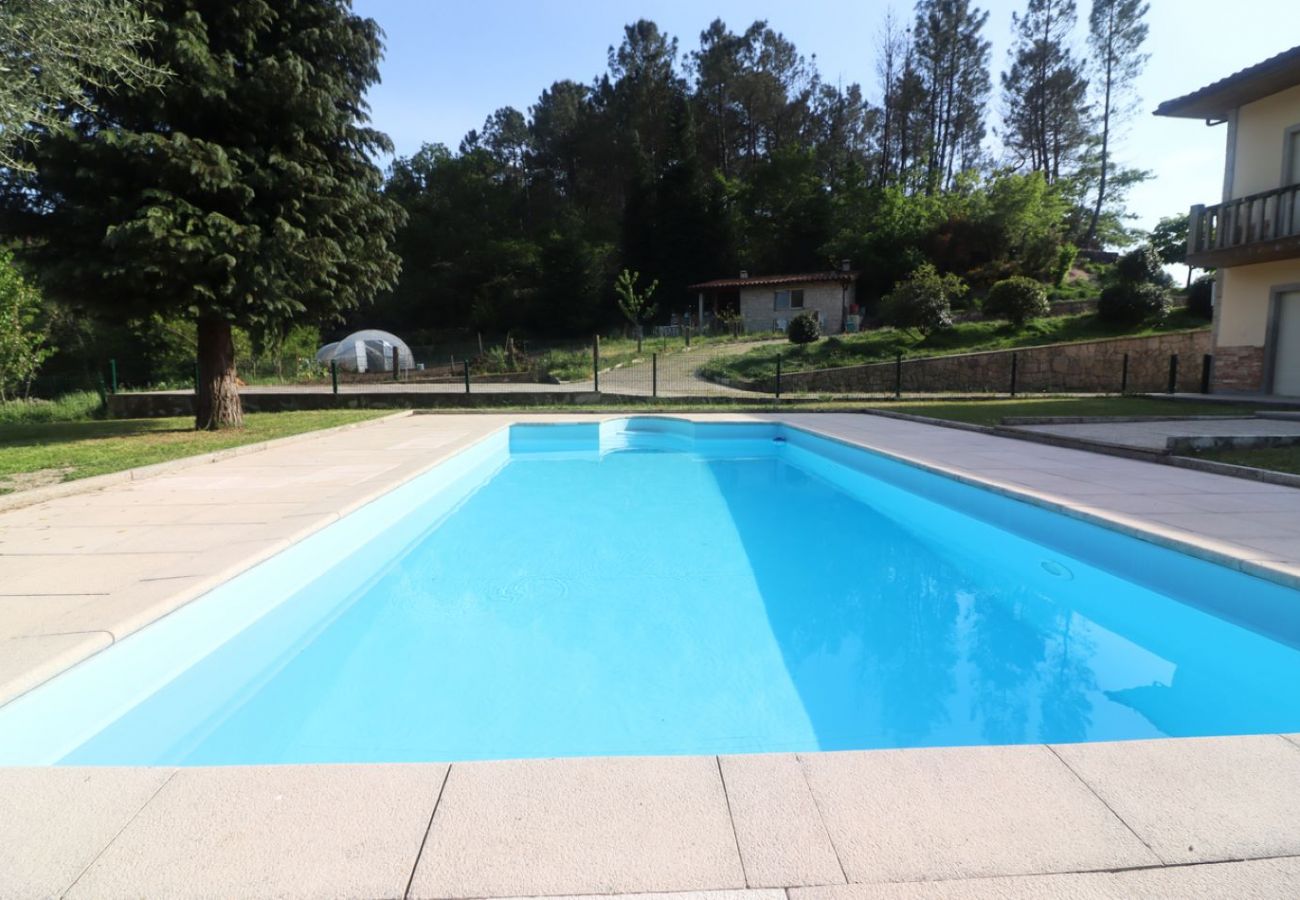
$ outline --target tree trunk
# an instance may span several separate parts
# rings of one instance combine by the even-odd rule
[[[213,430],[243,426],[242,410],[236,382],[235,355],[231,324],[223,319],[205,316],[198,319],[198,379],[196,387],[196,429]]]
[[[1104,44],[1105,61],[1104,66],[1104,90],[1100,169],[1097,195],[1085,241],[1085,246],[1095,249],[1099,221],[1106,197],[1107,180],[1109,161],[1108,157],[1109,147],[1112,92],[1114,85],[1114,33],[1115,25],[1112,15],[1107,24],[1106,40]]]

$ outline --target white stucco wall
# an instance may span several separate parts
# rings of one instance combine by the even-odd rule
[[[1281,187],[1283,156],[1287,130],[1300,124],[1300,84],[1241,107],[1236,112],[1234,147],[1230,191],[1230,197],[1237,198]]]
[[[1300,284],[1300,259],[1294,259],[1222,269],[1221,297],[1216,336],[1216,346],[1264,346],[1268,329],[1270,309],[1269,305],[1272,292],[1278,288]]]
[[[740,292],[740,310],[746,330],[758,332],[775,330],[777,320],[788,321],[802,312],[819,312],[824,333],[831,334],[839,333],[842,327],[841,316],[843,299],[840,284],[833,282],[816,282],[812,283],[742,288]],[[802,309],[775,309],[775,295],[780,290],[804,290],[804,305]],[[847,293],[846,305],[851,306],[855,301],[855,286],[849,286]]]

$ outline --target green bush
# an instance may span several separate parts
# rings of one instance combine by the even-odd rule
[[[1121,256],[1115,266],[1115,275],[1119,282],[1136,284],[1141,283],[1155,284],[1167,287],[1170,283],[1169,277],[1164,271],[1162,261],[1154,248],[1149,244],[1144,244]]]
[[[1186,307],[1193,314],[1208,320],[1213,318],[1213,309],[1212,300],[1215,275],[1207,274],[1201,276],[1192,282],[1187,291]]]
[[[90,390],[64,394],[52,400],[36,399],[0,401],[0,425],[22,425],[85,420],[99,416],[102,412],[103,398],[97,393]]]
[[[1059,248],[1056,263],[1052,273],[1054,286],[1059,288],[1064,286],[1066,279],[1073,268],[1079,252],[1078,247],[1072,243],[1066,242]]]
[[[787,330],[787,337],[791,343],[802,345],[813,343],[820,337],[821,333],[817,317],[810,313],[805,312],[792,319]]]
[[[1018,329],[1022,328],[1029,319],[1048,315],[1049,307],[1046,289],[1039,281],[1022,276],[1015,276],[998,282],[992,286],[982,308],[986,318],[1006,319]]]
[[[1108,323],[1131,325],[1165,318],[1171,309],[1170,278],[1163,270],[1163,265],[1153,246],[1146,244],[1121,256],[1115,265],[1113,282],[1103,290],[1098,302],[1098,317]]]
[[[911,329],[924,335],[952,327],[952,301],[964,296],[969,289],[960,277],[950,274],[941,275],[932,264],[926,263],[917,268],[905,281],[899,283],[891,293],[881,299],[881,317],[885,324],[902,329]]]
[[[47,345],[47,327],[42,320],[42,303],[40,294],[22,275],[13,264],[12,254],[7,250],[0,249],[0,403],[12,395],[25,395],[42,364],[54,352]]]
[[[1098,301],[1098,315],[1101,320],[1115,324],[1134,325],[1146,322],[1163,320],[1169,312],[1172,304],[1169,289],[1158,284],[1120,282],[1104,289]]]

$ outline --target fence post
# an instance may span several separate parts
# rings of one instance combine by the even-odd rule
[[[339,393],[338,370],[338,364],[336,360],[331,360],[330,365],[332,392],[335,396]]]
[[[776,357],[776,371],[775,388],[774,393],[776,401],[780,399],[782,383],[782,354],[778,353]]]
[[[466,359],[463,364],[463,371],[465,387],[465,393],[470,395],[471,389],[471,380],[469,359]]]
[[[600,388],[599,384],[600,348],[600,339],[598,334],[595,334],[593,342],[593,385],[595,393],[599,393]]]
[[[691,328],[688,324],[683,326],[683,331],[685,338],[685,347],[689,350],[690,344]]]
[[[118,386],[117,373],[117,367],[115,358],[109,359],[110,376],[109,393],[116,394]]]
[[[1202,394],[1209,394],[1211,385],[1212,376],[1213,356],[1210,354],[1204,354],[1202,361],[1201,383],[1200,386]]]
[[[894,394],[896,400],[901,399],[902,387],[902,365],[903,355],[901,352],[896,354],[895,377],[895,390]]]
[[[652,352],[652,397],[657,399],[657,352]]]
[[[400,381],[400,356],[398,347],[394,346],[392,351],[393,373],[393,381]]]
[[[1178,367],[1178,354],[1171,354],[1169,365],[1169,377],[1167,393],[1171,394],[1175,393],[1177,389]]]
[[[1010,396],[1014,398],[1017,394],[1018,360],[1018,353],[1013,351],[1011,358],[1010,393]]]
[[[1121,382],[1119,392],[1122,396],[1127,393],[1128,382],[1129,378],[1129,353],[1123,353],[1122,362]]]

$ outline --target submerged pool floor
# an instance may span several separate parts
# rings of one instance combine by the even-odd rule
[[[814,454],[783,447],[778,436],[769,452],[723,446],[706,453],[629,448],[605,453],[517,452],[446,517],[355,589],[290,642],[270,614],[140,703],[60,761],[72,764],[201,764],[453,760],[584,755],[731,753],[1094,740],[1300,730],[1300,652],[1287,641],[1231,622],[1034,540],[858,472],[849,477]],[[1178,555],[1123,538],[1123,552],[1164,554],[1153,566],[1184,565]],[[1214,576],[1249,593],[1262,583],[1234,572]],[[1274,599],[1296,594],[1270,585]],[[1169,583],[1196,583],[1195,572]]]

